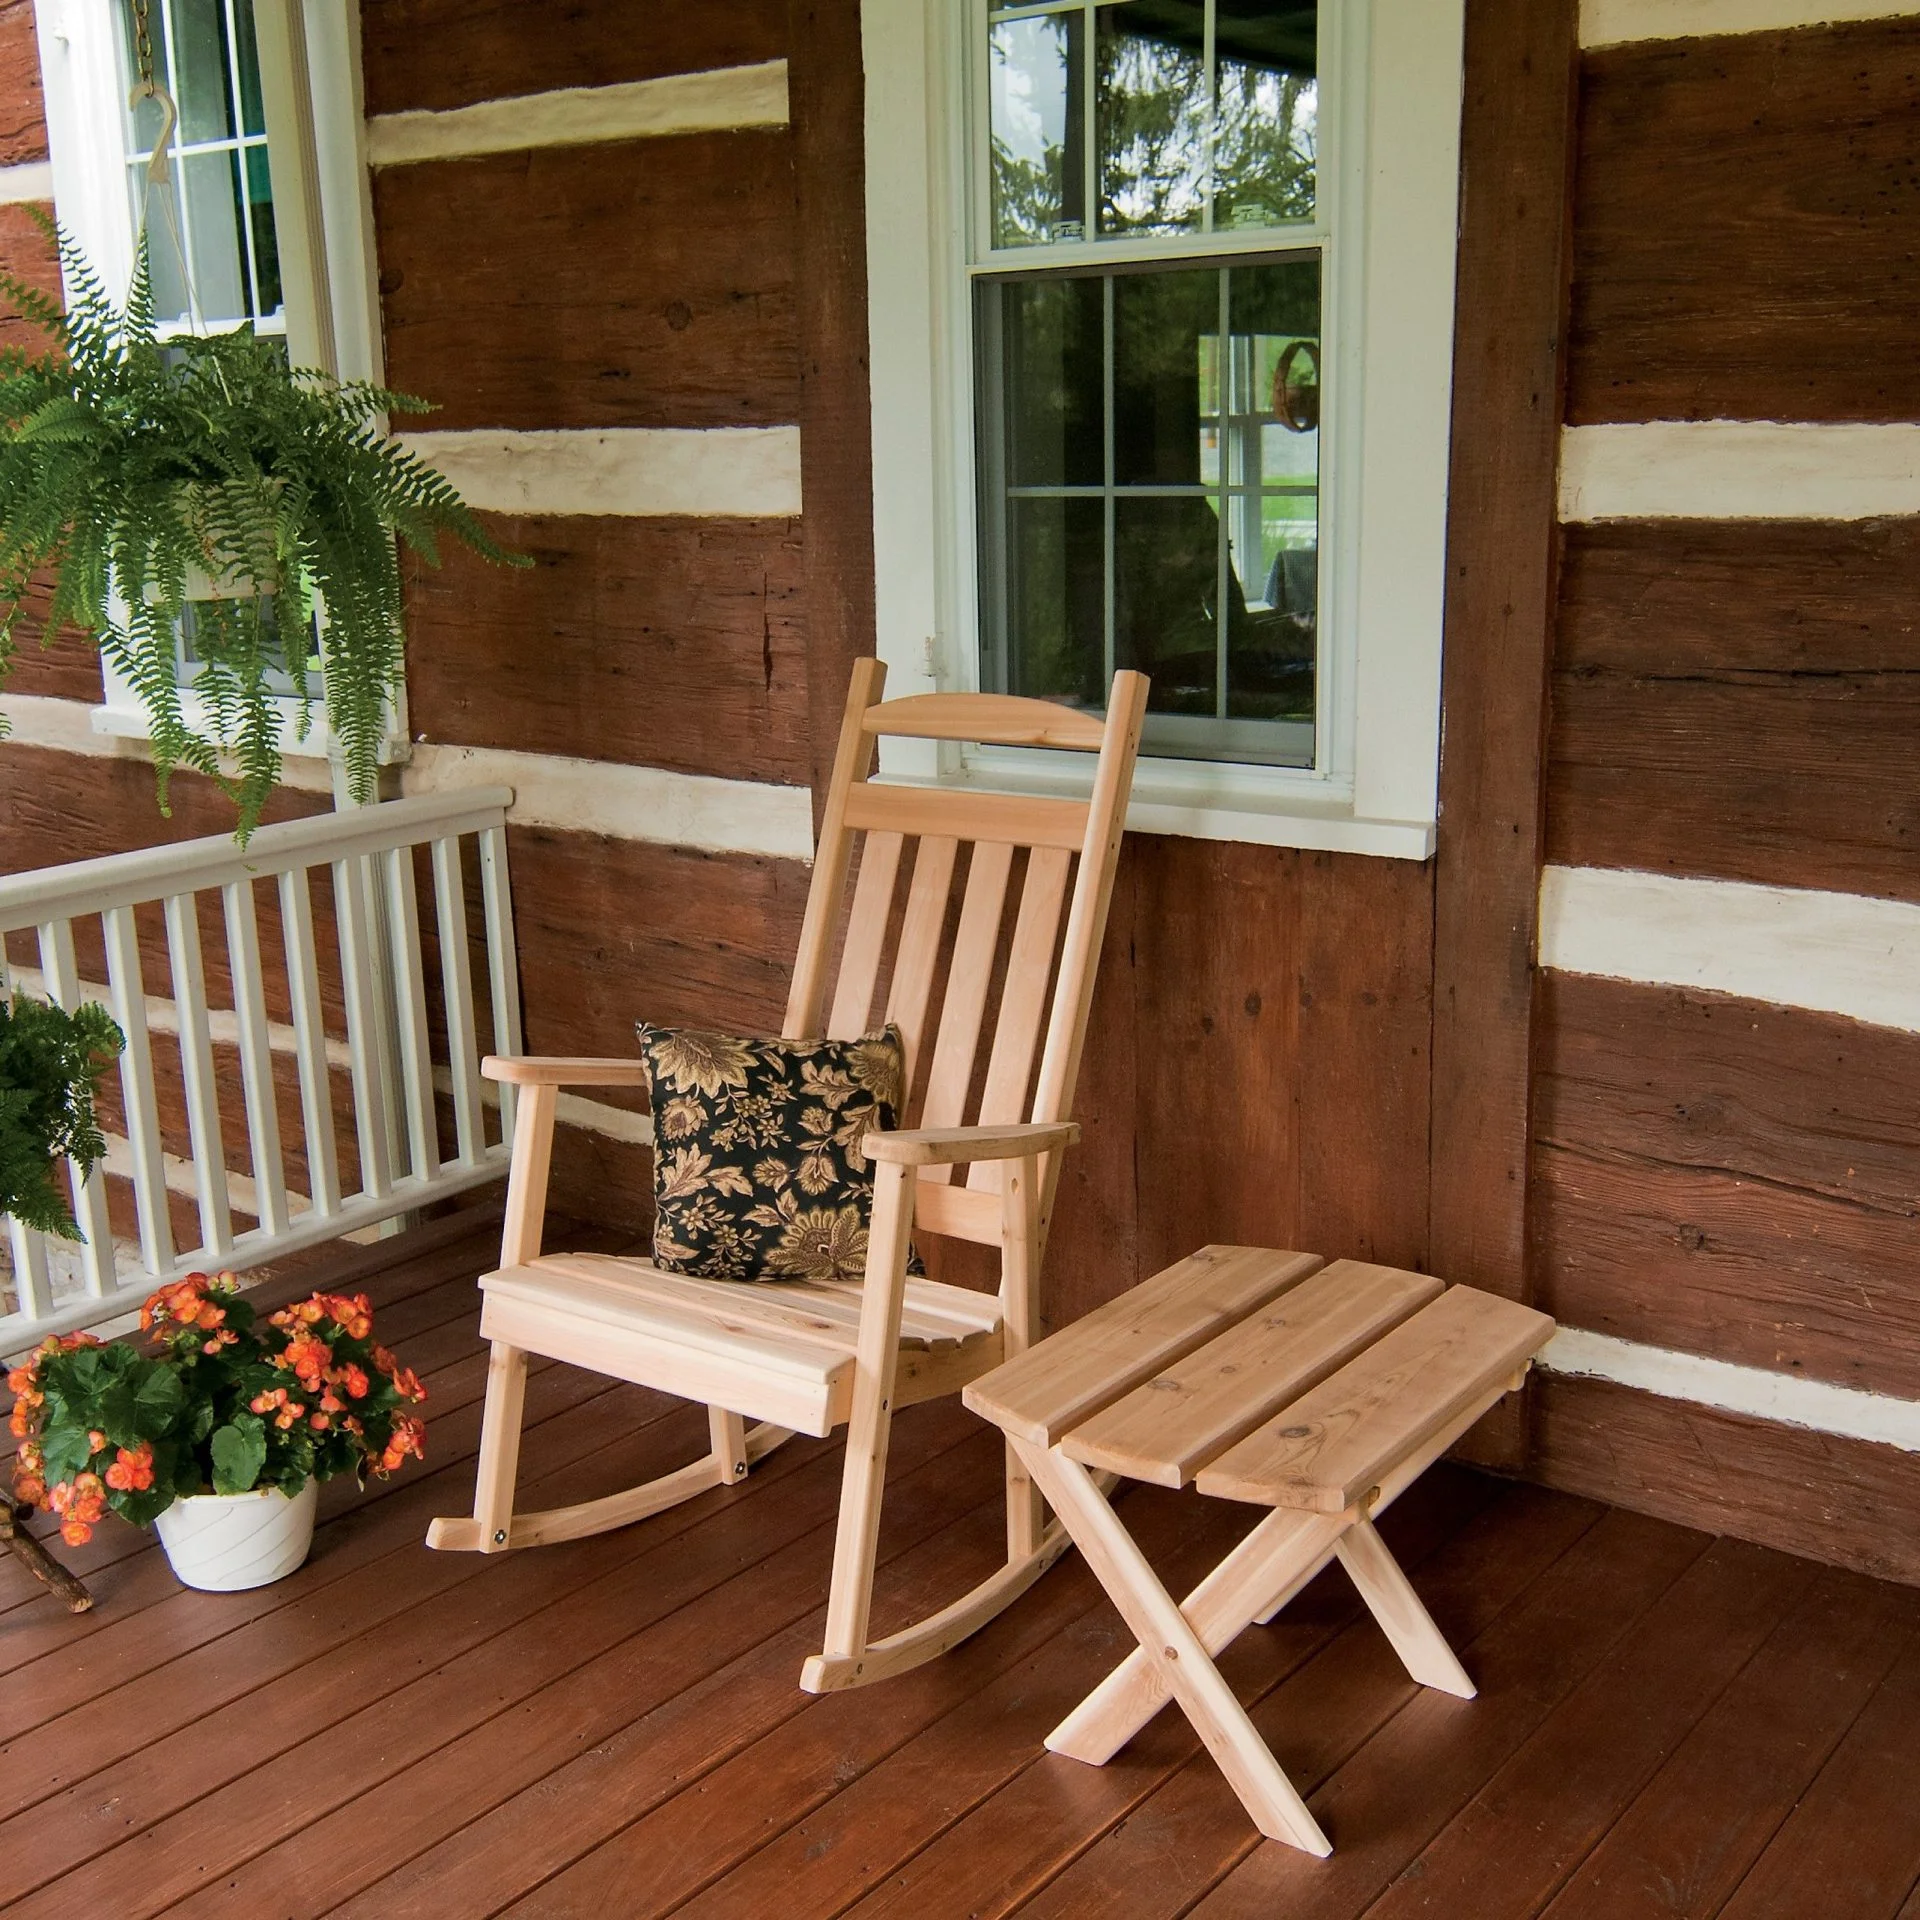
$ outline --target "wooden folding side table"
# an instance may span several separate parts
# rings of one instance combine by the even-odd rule
[[[1411,1272],[1266,1248],[1208,1247],[967,1386],[965,1404],[1002,1428],[1139,1641],[1139,1646],[1046,1740],[1051,1751],[1103,1765],[1171,1698],[1179,1702],[1263,1834],[1325,1856],[1330,1843],[1214,1666],[1214,1657],[1252,1623],[1267,1621],[1336,1555],[1415,1680],[1467,1698],[1475,1688],[1373,1526],[1373,1518],[1521,1379],[1554,1328],[1549,1317],[1508,1300]],[[1120,1476],[1272,1509],[1181,1604],[1176,1605],[1109,1504],[1101,1476]]]

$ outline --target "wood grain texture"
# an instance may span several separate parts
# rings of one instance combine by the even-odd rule
[[[1920,673],[1721,672],[1703,664],[1665,677],[1577,671],[1556,674],[1547,789],[1549,859],[1560,864],[1622,867],[1920,901],[1920,791],[1912,777],[1914,742],[1920,738]]]
[[[1556,975],[1545,983],[1535,1114],[1533,1247],[1538,1303],[1566,1324],[1665,1347],[1911,1398],[1920,1391],[1920,1126],[1911,1093],[1920,1071],[1920,1037],[1725,997]]]
[[[53,210],[51,203],[0,203],[0,269],[58,301],[64,298],[56,251],[34,222],[28,209],[31,204],[50,216]],[[46,351],[48,341],[46,334],[20,317],[15,308],[0,297],[0,346],[33,354]]]
[[[800,417],[794,295],[795,209],[792,144],[786,129],[687,135],[382,169],[373,184],[389,383],[437,403],[432,428],[692,427],[788,424]]]
[[[1892,1447],[1819,1433],[1656,1396],[1611,1382],[1539,1375],[1532,1399],[1533,1448],[1526,1473],[1550,1486],[1879,1577],[1920,1586],[1920,1480],[1911,1455]]]
[[[0,0],[0,167],[45,160],[48,153],[33,0]]]
[[[1574,0],[1471,0],[1467,20],[1443,699],[1445,716],[1435,888],[1429,1260],[1444,1278],[1524,1298],[1524,1239],[1534,918],[1542,844],[1540,779],[1557,560],[1555,486],[1561,417],[1577,31]],[[1474,1438],[1484,1458],[1513,1466],[1525,1447],[1513,1402]]]
[[[1897,519],[1843,523],[1780,521],[1629,521],[1574,524],[1565,528],[1555,658],[1558,674],[1679,678],[1695,674],[1854,675],[1920,673],[1920,520]]]
[[[39,628],[24,624],[16,643],[17,650],[4,678],[5,692],[71,699],[98,706],[104,699],[104,681],[97,647],[80,631],[71,630],[55,635],[50,645],[41,645]]]
[[[808,871],[800,863],[750,856],[731,856],[531,827],[508,828],[528,1052],[551,1054],[589,1054],[630,1050],[634,1020],[702,1025],[732,1032],[778,1032],[803,907]],[[631,1095],[608,1088],[595,1097],[629,1104]]]
[[[597,0],[364,0],[361,25],[367,113],[452,108],[487,100],[563,88],[598,86],[779,59],[786,51],[786,0],[709,0],[697,7],[651,7],[642,32],[626,7]]]
[[[810,757],[818,827],[853,660],[875,650],[872,464],[868,363],[864,97],[859,0],[788,0],[789,93],[798,235],[795,257],[796,326],[799,345],[801,450],[808,655]]]
[[[724,777],[804,783],[810,776],[806,591],[798,521],[487,516],[489,528],[505,546],[533,557],[531,570],[502,570],[456,550],[438,571],[415,563],[408,575],[408,706],[415,737],[452,744],[502,747]]]
[[[1895,422],[1920,417],[1920,374],[1907,347],[1920,278],[1920,182],[1910,165],[1920,113],[1920,24],[1898,20],[1704,39],[1651,42],[1593,52],[1583,64],[1568,416],[1574,423],[1702,418]]]

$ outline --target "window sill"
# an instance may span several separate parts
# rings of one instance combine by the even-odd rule
[[[1290,790],[1250,769],[1184,767],[1176,762],[1141,760],[1126,822],[1131,832],[1425,862],[1435,853],[1436,827],[1432,821],[1370,818],[1358,815],[1349,801],[1299,790],[1308,783],[1296,775]],[[884,742],[880,778],[888,783],[958,789],[976,786],[1037,795],[1084,798],[1090,789],[1091,765],[1077,756],[1021,753],[1025,767],[998,753],[951,773],[929,774],[904,763],[909,755],[888,752],[888,747],[917,747],[924,743]],[[1069,772],[1062,762],[1078,762]]]

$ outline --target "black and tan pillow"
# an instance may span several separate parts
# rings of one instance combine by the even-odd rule
[[[654,1263],[664,1271],[734,1280],[857,1280],[864,1272],[873,1195],[873,1172],[859,1144],[869,1128],[898,1125],[905,1053],[897,1027],[849,1041],[748,1038],[636,1023],[651,1083],[655,1168]]]

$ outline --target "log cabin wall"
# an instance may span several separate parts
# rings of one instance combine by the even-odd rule
[[[1583,16],[1558,597],[1545,794],[1546,874],[1534,1033],[1530,1253],[1534,1298],[1570,1329],[1534,1399],[1533,1470],[1553,1484],[1911,1581],[1920,1578],[1920,1049],[1920,622],[1920,493],[1914,482],[1920,387],[1912,345],[1920,260],[1920,19],[1874,18],[1779,30],[1793,10],[1715,3],[1666,10],[1599,0]],[[1755,25],[1678,40],[1648,33]]]

